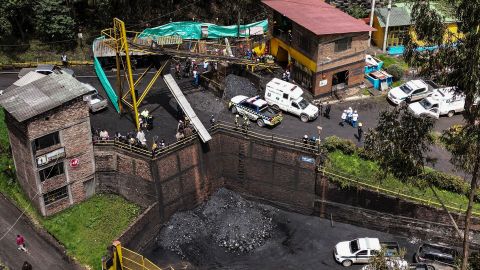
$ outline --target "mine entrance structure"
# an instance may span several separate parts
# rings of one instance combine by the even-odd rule
[[[102,37],[96,39],[93,44],[94,62],[96,72],[116,110],[120,113],[125,112],[125,106],[129,108],[133,114],[137,130],[140,130],[139,113],[139,108],[157,80],[162,74],[168,64],[170,58],[190,58],[212,62],[225,62],[240,65],[252,70],[263,69],[272,70],[277,67],[274,63],[265,63],[241,57],[235,57],[227,37],[224,44],[202,40],[185,40],[178,36],[142,37],[138,36],[142,33],[126,30],[124,22],[118,18],[114,18],[113,27],[102,31]],[[186,114],[195,118],[192,122],[201,139],[205,142],[212,139],[203,125],[198,119],[173,78],[165,78],[168,87],[179,104]],[[116,71],[116,92],[111,86],[98,60],[99,57],[115,57]],[[156,58],[147,69],[135,79],[132,72],[132,56],[149,56]],[[137,87],[146,75],[155,65],[157,70],[139,97]],[[124,87],[128,89],[124,93]]]

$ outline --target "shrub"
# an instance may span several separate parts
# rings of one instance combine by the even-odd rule
[[[386,68],[387,72],[393,76],[393,80],[396,81],[398,81],[402,79],[405,70],[400,66],[396,64],[393,64]]]
[[[461,194],[467,194],[469,189],[468,184],[460,177],[433,170],[428,170],[425,174],[424,179],[428,181],[432,185],[440,189],[446,190]]]
[[[323,147],[329,152],[333,152],[337,150],[338,150],[344,153],[344,154],[351,155],[355,153],[357,149],[357,146],[351,140],[345,139],[340,138],[336,136],[331,136],[324,139],[323,143]]]

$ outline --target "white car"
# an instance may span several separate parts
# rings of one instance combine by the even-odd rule
[[[349,241],[339,242],[334,249],[334,256],[336,261],[346,267],[350,266],[353,264],[368,264],[371,258],[377,254],[383,247],[385,251],[385,256],[393,258],[398,255],[399,251],[398,243],[394,242],[380,242],[378,238],[359,238]]]
[[[431,81],[415,80],[411,80],[397,87],[392,88],[388,93],[387,97],[393,104],[398,105],[404,103],[408,103],[414,101],[418,101],[432,94],[433,91],[439,87]]]
[[[93,112],[97,112],[104,109],[108,107],[108,103],[106,99],[101,96],[95,88],[91,85],[87,83],[82,83],[86,88],[90,90],[90,94],[84,95],[83,100],[88,102],[90,111]]]

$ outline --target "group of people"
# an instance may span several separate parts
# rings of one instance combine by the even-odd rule
[[[176,140],[179,141],[186,137],[188,137],[192,135],[194,131],[193,127],[191,123],[188,118],[189,117],[184,117],[183,119],[179,120],[177,127],[177,130],[175,136]]]
[[[341,120],[342,120],[339,124],[343,127],[345,122],[353,127],[357,127],[357,122],[360,126],[361,123],[358,123],[358,121],[359,115],[357,111],[352,109],[350,106],[347,110],[344,110],[341,116]]]
[[[192,76],[193,80],[193,85],[197,87],[200,85],[200,77],[199,66],[194,59],[187,58],[185,65],[183,69],[183,75],[181,74],[182,70],[180,62],[175,63],[175,76],[177,80],[180,80],[182,77],[185,78]],[[203,68],[203,72],[205,72],[209,70],[210,63],[207,61],[203,61],[205,62],[201,63]]]
[[[247,132],[250,125],[250,120],[247,115],[244,115],[243,118],[243,122],[241,116],[238,114],[236,114],[235,117],[235,126],[237,130],[242,129],[246,132]]]
[[[290,81],[290,77],[291,75],[289,70],[287,69],[283,72],[282,76],[282,80],[287,81],[285,82],[289,82]]]

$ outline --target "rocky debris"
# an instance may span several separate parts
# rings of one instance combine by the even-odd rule
[[[233,97],[239,95],[244,95],[250,97],[257,95],[259,92],[255,86],[249,79],[232,74],[229,74],[225,79],[225,89],[223,95],[223,100],[229,100]]]
[[[210,200],[193,210],[175,214],[168,223],[161,231],[158,241],[159,245],[182,256],[186,253],[183,249],[189,246],[196,246],[198,242],[204,241],[207,237],[214,244],[225,249],[230,252],[250,252],[263,245],[272,235],[275,226],[272,219],[277,210],[273,208],[245,200],[239,195],[226,189],[221,189],[212,196]]]
[[[196,92],[187,94],[187,99],[194,109],[216,115],[220,113],[226,106],[210,91],[198,91]]]

